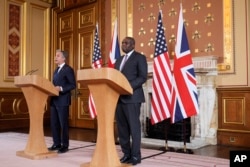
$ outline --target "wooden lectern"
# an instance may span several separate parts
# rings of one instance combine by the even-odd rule
[[[23,93],[25,97],[28,107],[30,118],[30,124],[29,135],[26,147],[24,151],[17,151],[15,155],[31,159],[42,159],[54,156],[57,156],[57,152],[49,152],[45,142],[43,127],[43,118],[45,110],[45,106],[48,98],[48,96],[58,96],[58,92],[50,81],[44,78],[37,75],[29,75],[25,76],[16,76],[14,79],[14,83],[17,87],[21,87]]]
[[[81,167],[112,167],[129,166],[126,164],[121,164],[118,155],[115,145],[114,136],[114,122],[115,110],[118,99],[120,94],[132,94],[133,91],[129,83],[123,74],[116,70],[112,68],[102,68],[98,69],[94,69],[78,70],[77,75],[77,81],[83,84],[87,84],[94,101],[96,107],[98,128],[97,141],[96,147],[93,155],[91,163],[85,163],[81,164]]]

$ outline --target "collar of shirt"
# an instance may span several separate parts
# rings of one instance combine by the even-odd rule
[[[62,68],[65,64],[66,63],[63,63],[57,66],[60,68]]]
[[[129,58],[134,51],[134,50],[131,51],[126,54],[127,56],[127,60]]]
[[[59,72],[65,64],[66,63],[63,63],[57,66],[59,67],[58,72]]]

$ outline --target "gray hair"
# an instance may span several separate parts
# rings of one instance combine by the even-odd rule
[[[57,49],[56,52],[61,52],[64,58],[66,59],[68,56],[68,52],[60,49]]]

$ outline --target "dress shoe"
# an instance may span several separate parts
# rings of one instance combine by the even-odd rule
[[[138,164],[141,163],[141,158],[133,157],[132,156],[129,162],[129,164],[130,162],[133,166]]]
[[[61,147],[60,143],[59,145],[55,145],[53,144],[52,146],[48,148],[50,151],[59,150]]]
[[[68,147],[64,146],[62,146],[58,151],[58,153],[64,153],[68,151]]]
[[[125,155],[120,159],[121,164],[122,163],[129,163],[130,159],[130,157]]]

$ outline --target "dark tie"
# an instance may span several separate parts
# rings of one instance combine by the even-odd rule
[[[124,59],[121,64],[120,67],[120,72],[122,70],[128,58],[128,55],[127,54],[123,56],[125,57],[122,59]]]
[[[58,75],[58,70],[59,72],[60,67],[57,67],[55,71],[54,72],[53,80],[55,81]]]

